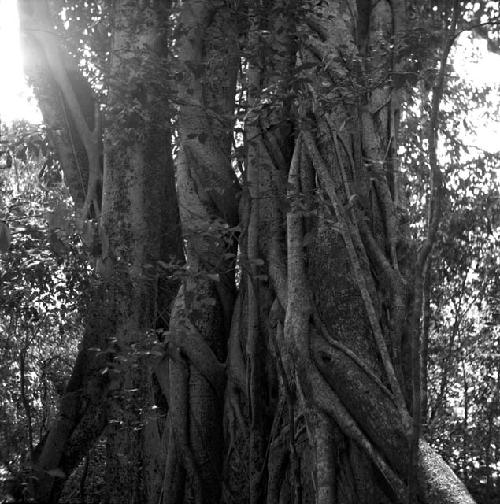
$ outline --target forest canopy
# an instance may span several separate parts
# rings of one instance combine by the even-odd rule
[[[382,0],[113,0],[17,0],[25,73],[43,116],[43,127],[20,121],[1,127],[0,147],[0,498],[7,502],[141,504],[397,504],[492,504],[500,500],[500,224],[499,182],[500,145],[490,130],[500,115],[499,85],[462,77],[463,49],[484,45],[491,54],[500,54],[498,2]]]

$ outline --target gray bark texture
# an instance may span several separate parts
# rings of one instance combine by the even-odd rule
[[[170,142],[171,136],[169,109],[161,73],[161,62],[168,50],[166,33],[168,13],[162,6],[142,9],[140,31],[130,24],[136,13],[136,2],[119,1],[113,4],[113,47],[110,68],[114,83],[109,89],[103,166],[96,147],[102,139],[97,136],[97,123],[84,119],[89,104],[92,119],[96,106],[90,87],[79,71],[77,62],[68,56],[53,28],[55,16],[47,1],[20,1],[21,24],[26,41],[34,55],[27,63],[28,74],[35,84],[35,89],[47,126],[59,136],[55,146],[65,171],[65,177],[80,211],[82,239],[88,229],[95,229],[90,249],[97,274],[84,336],[72,375],[62,400],[58,419],[40,448],[40,456],[34,461],[35,475],[33,492],[39,502],[57,502],[65,479],[80,462],[88,450],[104,432],[108,445],[108,460],[106,474],[108,502],[156,502],[161,486],[166,453],[161,447],[165,418],[155,410],[154,389],[162,389],[161,374],[156,375],[151,350],[155,340],[150,331],[168,328],[168,318],[177,282],[168,280],[160,265],[182,259],[180,226]],[[144,84],[143,77],[154,66],[158,66],[156,79]],[[87,87],[67,84],[72,75],[76,75]],[[140,50],[142,69],[129,64]],[[67,123],[59,123],[62,109]],[[88,182],[82,189],[81,180]]]

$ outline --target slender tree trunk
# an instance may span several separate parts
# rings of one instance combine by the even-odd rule
[[[20,17],[21,38],[23,47],[25,75],[32,86],[46,125],[48,138],[55,150],[61,164],[66,182],[77,208],[84,206],[91,173],[99,174],[100,167],[98,127],[96,120],[97,105],[91,86],[81,73],[78,66],[78,61],[63,48],[54,27],[58,22],[57,13],[51,12],[48,0],[18,0],[18,9]],[[95,193],[97,199],[101,196]],[[95,187],[94,191],[101,189]]]
[[[224,365],[235,296],[234,267],[236,256],[236,236],[238,232],[238,183],[231,167],[231,151],[236,77],[239,60],[235,13],[223,3],[218,4],[205,0],[196,0],[182,5],[178,25],[179,84],[178,91],[179,108],[178,127],[180,144],[176,159],[176,178],[183,237],[186,244],[187,271],[173,306],[167,345],[168,357],[163,364],[169,380],[167,397],[169,409],[169,452],[174,454],[165,469],[163,501],[174,504],[188,502],[216,504],[220,501],[223,457]]]
[[[33,442],[33,429],[31,409],[31,402],[27,388],[26,377],[26,360],[27,354],[30,344],[30,340],[29,336],[26,336],[24,344],[19,353],[19,366],[20,388],[20,393],[26,417],[27,427],[28,448],[29,448],[30,457],[33,458],[34,443]]]
[[[469,427],[469,411],[470,407],[469,402],[469,382],[467,376],[468,372],[465,351],[461,349],[461,367],[462,375],[464,414],[462,425],[463,430],[461,462],[463,479],[468,480],[469,441],[468,431]]]
[[[430,304],[430,296],[431,292],[430,287],[431,278],[430,273],[430,260],[429,262],[424,281],[424,289],[422,307],[422,318],[421,335],[422,346],[421,367],[421,377],[422,375],[421,393],[423,433],[424,435],[427,428],[429,409],[428,371],[429,361],[429,348],[430,326],[431,311]]]

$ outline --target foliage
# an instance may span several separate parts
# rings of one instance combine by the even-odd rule
[[[500,181],[498,177],[500,153],[491,153],[468,145],[466,139],[474,136],[477,123],[472,124],[469,118],[480,113],[487,119],[498,115],[498,102],[489,102],[493,90],[474,86],[451,72],[441,114],[441,133],[440,161],[446,177],[446,196],[441,227],[433,254],[428,282],[430,286],[430,328],[428,354],[428,408],[425,428],[428,437],[465,481],[479,502],[490,504],[498,500],[500,493],[499,448],[500,444],[499,401],[499,372],[500,367],[498,313],[500,263],[498,257],[500,242]],[[425,152],[427,148],[425,114],[429,107],[428,92],[433,83],[427,83],[415,91],[413,105],[407,107],[403,129],[403,169],[412,189],[407,196],[415,239],[421,235],[427,210],[428,170]]]
[[[20,121],[2,129],[2,138],[14,157],[13,167],[0,172],[1,202],[0,210],[2,221],[10,227],[11,247],[1,255],[0,278],[0,351],[2,358],[0,365],[0,466],[3,480],[8,475],[16,475],[36,452],[38,444],[44,437],[57,412],[57,402],[65,387],[65,383],[70,372],[81,333],[81,316],[89,274],[85,255],[73,225],[71,203],[61,177],[60,169],[45,140],[43,129]]]

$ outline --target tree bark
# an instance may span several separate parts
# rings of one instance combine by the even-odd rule
[[[236,76],[238,68],[237,36],[234,12],[222,3],[198,0],[181,5],[178,27],[178,66],[179,83],[177,94],[179,106],[178,124],[179,148],[176,158],[176,179],[182,231],[186,246],[186,272],[174,303],[167,342],[168,356],[163,365],[168,376],[169,429],[175,434],[169,438],[168,450],[176,453],[182,472],[172,464],[167,465],[164,479],[163,502],[219,503],[221,490],[223,451],[223,417],[224,365],[235,296],[234,267],[236,256],[239,187],[231,165],[231,153]],[[178,490],[170,491],[176,478],[180,480],[175,486]]]
[[[404,233],[399,174],[395,157],[403,88],[391,78],[406,71],[403,57],[408,15],[405,1],[251,2],[239,13],[232,3],[195,0],[177,5],[173,69],[177,115],[176,188],[187,268],[177,271],[182,283],[175,293],[171,316],[151,357],[148,330],[155,327],[159,260],[180,254],[170,158],[169,99],[163,90],[172,75],[157,69],[158,41],[169,15],[157,4],[120,0],[114,3],[113,44],[100,224],[101,249],[94,325],[88,328],[56,428],[52,430],[39,462],[41,475],[57,467],[69,472],[84,450],[67,451],[77,441],[83,412],[97,412],[87,444],[108,424],[108,502],[219,503],[438,503],[473,502],[460,481],[419,435],[420,378],[418,365],[422,275],[439,224],[440,170],[432,148],[432,209],[428,235],[414,264],[399,252],[403,247],[417,254],[418,249]],[[40,483],[41,495],[55,496],[53,477]],[[445,80],[446,49],[435,102],[438,106]],[[235,89],[246,99],[235,124]],[[432,142],[435,148],[438,114],[433,107]],[[244,132],[232,146],[235,125]],[[244,170],[236,170],[233,156],[239,157]],[[155,418],[152,406],[158,406],[163,417]],[[93,355],[93,346],[106,350]],[[54,76],[61,68],[51,65]],[[451,34],[445,37],[447,51]]]
[[[61,49],[52,39],[48,10],[45,2],[21,2],[23,18],[39,24],[24,26],[28,33],[48,29],[36,39],[49,72],[47,78],[33,73],[45,121],[68,138],[76,130],[87,157],[83,174],[88,183],[83,195],[75,188],[75,203],[82,205],[83,219],[93,218],[99,239],[98,274],[83,341],[72,375],[61,403],[58,420],[51,429],[36,463],[36,498],[41,502],[57,502],[64,481],[105,429],[109,448],[107,478],[109,502],[156,502],[161,489],[166,450],[158,448],[166,420],[154,410],[159,398],[153,396],[153,381],[162,387],[152,375],[153,358],[150,353],[156,338],[150,332],[157,327],[168,328],[169,306],[173,297],[175,283],[164,279],[173,272],[163,270],[161,266],[182,259],[179,218],[170,148],[170,107],[164,83],[169,78],[166,69],[147,82],[141,77],[155,65],[164,70],[162,60],[168,52],[168,11],[160,6],[141,6],[134,2],[121,1],[114,4],[113,50],[110,64],[113,77],[108,102],[102,203],[100,187],[101,174],[92,150],[99,141],[97,123],[87,123],[83,107],[78,107],[78,86],[68,81],[68,74],[76,68],[66,69]],[[53,122],[63,106],[73,121],[70,125]],[[76,155],[72,150],[72,158],[60,158],[66,170],[74,170]],[[140,53],[142,69],[129,64]],[[43,89],[57,94],[50,98],[43,94]],[[65,141],[64,148],[74,148],[74,144]]]
[[[260,434],[269,441],[263,462],[255,463],[254,431],[244,442],[232,431],[229,438],[239,440],[239,451],[230,445],[227,466],[248,458],[248,495],[238,497],[228,491],[227,502],[257,501],[255,483],[267,474],[271,498],[310,502],[408,502],[408,480],[413,481],[413,499],[434,503],[438,494],[443,502],[471,501],[463,485],[446,470],[436,479],[434,468],[445,466],[426,444],[418,444],[414,468],[409,458],[414,427],[411,416],[415,382],[409,352],[413,344],[408,338],[419,330],[420,303],[409,287],[412,276],[422,274],[398,256],[398,183],[386,153],[392,150],[401,93],[391,85],[386,68],[402,69],[399,60],[389,50],[395,30],[404,30],[404,6],[398,2],[358,2],[358,12],[332,0],[298,16],[288,4],[286,12],[278,1],[266,6],[264,22],[255,22],[256,38],[248,37],[257,54],[283,55],[287,52],[271,34],[286,32],[272,30],[280,16],[307,20],[295,29],[301,34],[300,64],[316,63],[315,73],[304,70],[301,76],[309,85],[300,96],[295,132],[282,130],[279,115],[287,88],[286,75],[271,56],[250,64],[249,97],[258,82],[258,100],[252,101],[247,129],[248,153],[246,179],[249,195],[244,246],[250,265],[253,258],[265,257],[270,282],[266,287],[282,308],[271,313],[277,330],[276,367],[282,366],[279,391],[285,397],[290,420],[285,423],[279,409],[275,413],[272,430]],[[255,307],[255,292],[266,292],[259,282],[262,270],[249,267],[243,312],[249,320],[265,313],[265,296],[258,296],[259,309]],[[287,448],[272,452],[278,438],[296,430],[296,411],[303,422],[312,447],[314,439],[326,440],[322,449],[297,450],[295,435]],[[281,179],[288,179],[277,192],[278,201],[287,185],[287,229],[283,233],[282,218],[273,208],[272,199],[282,165]],[[349,64],[352,60],[379,85],[367,92]],[[237,321],[239,329],[252,343],[255,324]],[[247,374],[254,380],[252,360],[253,345],[246,345]],[[295,470],[313,456],[315,460],[308,475]],[[237,381],[230,379],[226,393],[232,406]],[[246,388],[245,405],[257,399],[254,385]],[[256,427],[251,409],[240,423]],[[264,68],[277,77],[266,80],[258,71]],[[283,147],[294,138],[294,156]],[[285,476],[277,489],[276,471]],[[328,99],[324,99],[326,83],[330,83]],[[225,484],[230,488],[234,476],[230,474]],[[282,251],[287,252],[285,271]],[[228,358],[241,359],[236,352]],[[374,56],[367,57],[368,46]]]

